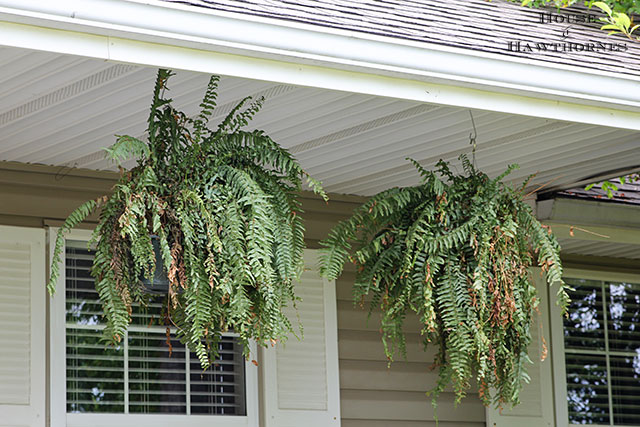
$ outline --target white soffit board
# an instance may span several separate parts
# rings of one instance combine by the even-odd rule
[[[220,83],[218,111],[213,120],[220,120],[239,100],[248,95],[266,97],[266,104],[250,126],[263,129],[284,147],[290,149],[312,175],[323,181],[328,191],[366,196],[390,187],[417,184],[417,175],[405,158],[411,157],[432,168],[440,158],[456,162],[459,154],[470,153],[469,136],[472,129],[470,110],[476,123],[478,138],[477,165],[492,175],[498,175],[508,164],[517,163],[522,167],[511,175],[518,182],[537,172],[534,182],[542,183],[553,180],[553,186],[564,187],[588,177],[611,170],[638,167],[640,163],[640,132],[616,128],[480,110],[423,103],[355,93],[297,86],[225,76]],[[115,141],[115,133],[143,137],[156,69],[72,56],[14,48],[0,48],[0,160],[95,169],[114,169],[104,158],[102,149]],[[196,112],[208,79],[206,74],[181,71],[169,82],[170,92],[177,106],[191,115]]]

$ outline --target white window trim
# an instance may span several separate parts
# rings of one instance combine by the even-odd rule
[[[246,399],[246,416],[203,415],[147,414],[75,414],[66,412],[66,332],[65,309],[65,269],[61,266],[59,279],[56,284],[56,294],[49,300],[49,361],[50,383],[49,391],[50,401],[50,427],[155,427],[161,425],[166,425],[168,421],[175,425],[183,427],[209,427],[213,424],[220,427],[258,427],[259,414],[258,387],[258,368],[251,361],[245,361]],[[92,232],[88,230],[73,230],[65,238],[69,240],[89,241]],[[51,227],[48,231],[49,253],[49,260],[51,260],[58,228]],[[250,349],[252,355],[257,355],[257,345],[251,342]]]
[[[564,340],[563,323],[561,311],[553,298],[549,298],[551,337],[552,361],[553,365],[556,415],[556,427],[582,427],[582,425],[568,423],[568,412],[567,393]],[[563,277],[574,279],[589,279],[601,281],[613,281],[633,283],[640,283],[640,274],[636,274],[596,270],[567,268],[564,272]],[[604,425],[590,424],[589,427],[612,427],[610,424]]]

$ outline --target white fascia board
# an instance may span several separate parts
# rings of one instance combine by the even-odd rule
[[[143,65],[173,68],[418,101],[629,129],[640,130],[640,79],[607,73],[595,73],[576,68],[541,65],[522,60],[506,60],[499,56],[343,31],[189,7],[154,1],[130,0],[58,0],[51,2],[36,0],[0,0],[0,17],[1,45],[64,53]]]

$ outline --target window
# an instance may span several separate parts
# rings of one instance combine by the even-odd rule
[[[563,335],[567,414],[570,424],[614,425],[619,426],[640,425],[640,284],[622,281],[604,280],[566,279],[567,283],[576,290],[571,293],[572,301],[568,316],[563,321]]]
[[[102,310],[90,271],[94,254],[86,248],[86,241],[68,240],[66,244],[65,294],[64,302],[53,301],[52,316],[64,317],[64,330],[52,335],[52,339],[64,340],[63,346],[58,345],[57,355],[64,358],[63,364],[66,374],[54,382],[58,392],[63,392],[67,425],[94,425],[97,416],[107,425],[139,425],[145,418],[157,424],[159,416],[170,417],[181,425],[186,425],[246,426],[256,425],[257,372],[252,364],[245,361],[240,343],[232,334],[223,336],[219,344],[220,355],[211,368],[203,372],[197,357],[178,341],[173,331],[161,325],[162,299],[154,295],[146,308],[134,307],[133,321],[120,345],[106,347],[102,339]],[[52,344],[52,358],[55,352]]]

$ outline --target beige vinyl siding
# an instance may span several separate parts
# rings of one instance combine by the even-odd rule
[[[0,223],[4,225],[11,225],[31,227],[43,227],[45,220],[51,219],[59,221],[64,220],[69,213],[78,206],[89,199],[95,198],[108,192],[116,181],[118,174],[111,172],[100,172],[62,167],[55,167],[40,165],[31,165],[14,162],[0,162]]]
[[[338,336],[342,427],[436,427],[430,398],[425,395],[426,391],[432,388],[437,379],[437,371],[430,370],[433,360],[434,348],[424,351],[421,343],[417,318],[408,318],[405,330],[407,334],[407,359],[397,358],[389,368],[379,333],[379,318],[375,312],[367,322],[367,308],[353,305],[352,292],[355,273],[348,264],[346,271],[337,281]],[[366,199],[348,196],[334,195],[328,206],[317,199],[305,198],[303,203],[307,228],[308,246],[318,248],[318,240],[324,238],[332,227],[339,221],[347,217],[351,211]],[[485,427],[485,409],[475,393],[471,393],[455,408],[453,391],[449,389],[440,396],[438,409],[439,427]]]
[[[353,271],[347,271],[337,282],[338,335],[341,397],[342,427],[436,427],[430,400],[424,393],[436,383],[436,372],[429,370],[434,353],[421,350],[418,322],[407,321],[408,360],[397,359],[388,369],[378,329],[379,320],[374,314],[367,325],[367,310],[354,306],[351,299],[354,276]],[[59,224],[73,209],[88,199],[98,197],[110,189],[118,175],[112,173],[0,162],[0,224],[37,227]],[[333,195],[328,205],[307,192],[302,196],[307,230],[307,243],[310,248],[318,248],[318,243],[339,220],[346,218],[353,209],[365,200],[357,196]],[[455,409],[452,392],[448,391],[440,397],[438,413],[441,427],[484,427],[485,410],[475,395],[471,394]]]
[[[409,317],[406,322],[407,342],[407,358],[398,357],[389,368],[380,337],[378,312],[374,312],[367,323],[367,309],[353,304],[351,296],[354,276],[353,272],[347,272],[337,281],[338,335],[340,370],[342,426],[347,427],[435,427],[434,414],[430,398],[424,394],[436,383],[438,371],[430,369],[433,361],[434,348],[430,348],[425,352],[421,343],[417,318]],[[442,427],[477,427],[485,425],[485,409],[475,393],[471,393],[455,408],[454,395],[450,389],[440,396],[437,414]]]

